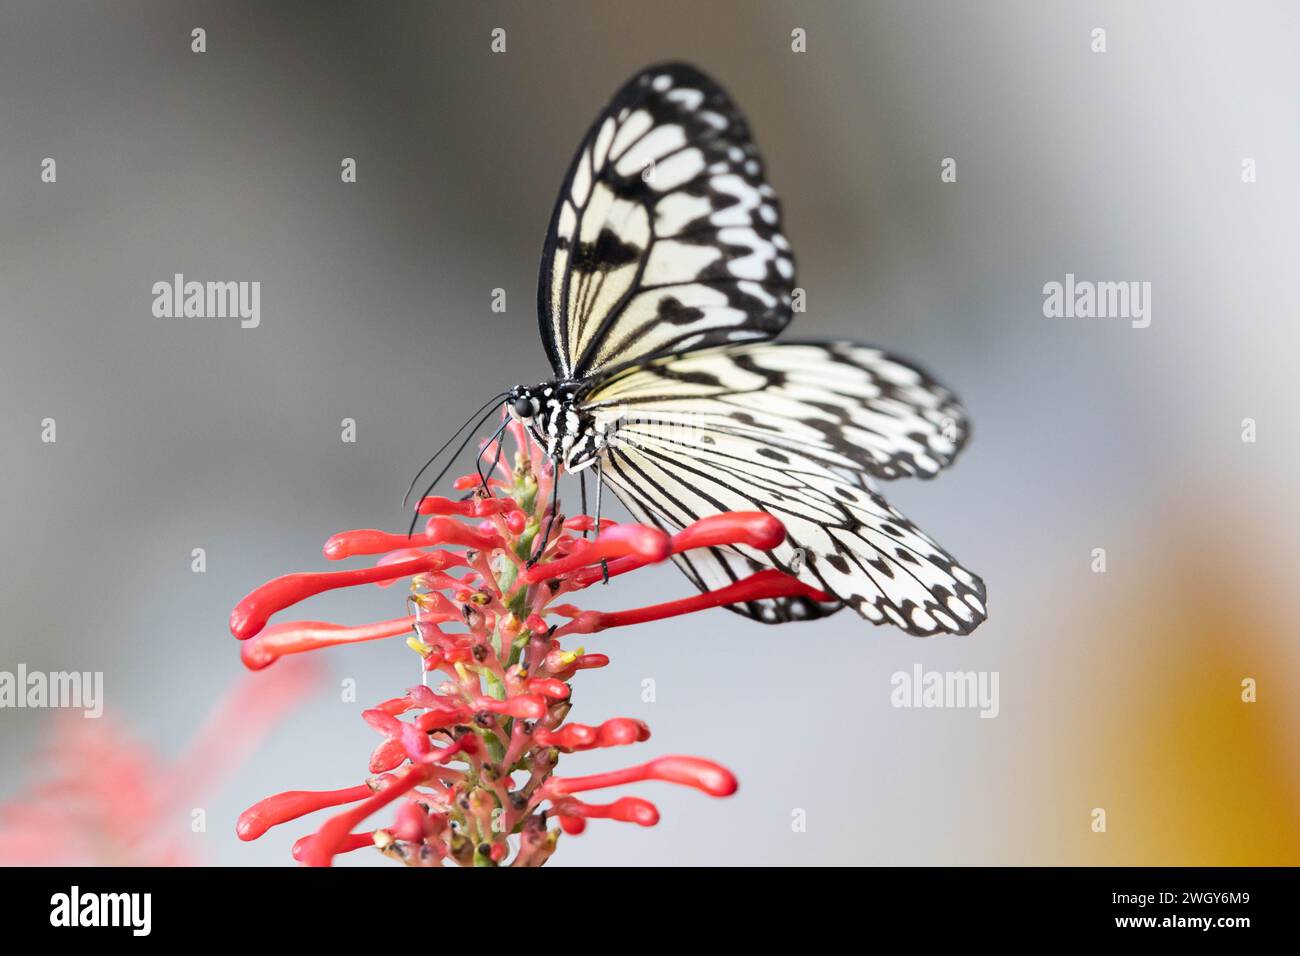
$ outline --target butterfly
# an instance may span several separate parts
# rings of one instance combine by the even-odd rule
[[[554,379],[501,393],[509,419],[520,421],[564,473],[597,476],[597,523],[600,488],[607,484],[637,521],[673,532],[710,513],[763,510],[784,522],[788,539],[770,552],[741,547],[700,549],[674,557],[694,585],[710,591],[768,568],[778,569],[834,598],[825,602],[795,596],[732,605],[731,610],[769,624],[817,618],[849,606],[870,622],[895,625],[910,634],[969,633],[986,618],[984,584],[880,496],[875,483],[907,477],[931,479],[952,462],[969,437],[970,423],[956,396],[914,365],[874,348],[843,341],[772,342],[791,320],[796,289],[793,254],[781,226],[781,209],[743,116],[719,84],[688,64],[672,63],[647,68],[625,84],[596,118],[571,163],[553,211],[542,254],[538,299],[540,329]]]

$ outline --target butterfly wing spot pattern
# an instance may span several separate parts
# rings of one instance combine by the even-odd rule
[[[750,602],[730,609],[768,623],[816,618],[849,606],[872,623],[892,624],[911,634],[970,633],[986,618],[985,584],[882,498],[874,483],[907,478],[932,479],[953,462],[969,437],[969,420],[954,394],[909,362],[852,342],[771,342],[793,317],[794,257],[783,231],[781,209],[745,120],[728,95],[709,77],[684,63],[646,69],[623,86],[589,128],[565,177],[544,244],[538,294],[540,329],[555,381],[511,391],[506,406],[570,473],[593,466],[637,520],[672,531],[718,511],[766,511],[784,522],[789,537],[776,549],[707,548],[674,557],[694,585],[710,591],[772,567],[833,596],[827,603],[795,598]]]

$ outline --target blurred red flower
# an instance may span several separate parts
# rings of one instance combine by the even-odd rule
[[[276,724],[320,686],[321,669],[312,662],[297,660],[265,682],[247,675],[218,702],[178,759],[168,761],[110,715],[88,720],[80,712],[58,711],[46,744],[36,752],[33,781],[20,793],[0,805],[0,864],[12,866],[166,866],[197,865],[207,862],[192,838],[192,812],[242,763]]]

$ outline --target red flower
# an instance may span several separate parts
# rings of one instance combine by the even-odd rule
[[[613,773],[563,778],[553,773],[562,754],[645,742],[651,731],[639,720],[615,717],[594,727],[569,721],[569,683],[580,670],[606,666],[608,657],[562,646],[561,639],[743,601],[789,595],[826,596],[776,571],[763,571],[719,591],[620,612],[582,611],[563,600],[584,588],[693,548],[741,544],[770,550],[785,537],[779,521],[763,513],[719,514],[670,536],[656,528],[605,521],[593,541],[579,536],[593,530],[590,517],[557,518],[536,566],[528,564],[548,523],[554,476],[541,450],[512,422],[516,461],[484,489],[477,474],[458,480],[456,487],[473,492],[466,500],[426,497],[417,507],[428,519],[422,532],[409,537],[361,529],[335,535],[324,546],[325,557],[336,560],[361,555],[382,555],[371,568],[280,577],[251,592],[233,611],[230,623],[246,666],[261,670],[282,657],[326,646],[408,635],[407,642],[422,658],[427,682],[362,714],[383,739],[372,753],[365,784],[328,792],[290,791],[265,799],[242,813],[236,830],[242,839],[255,839],[271,827],[324,808],[350,805],[294,846],[294,857],[310,865],[329,865],[336,854],[370,845],[408,865],[541,865],[553,853],[561,831],[547,828],[552,815],[567,834],[580,833],[590,818],[654,825],[659,816],[653,804],[633,796],[605,804],[585,803],[579,793],[654,779],[693,787],[713,796],[729,796],[738,786],[729,770],[698,757],[669,756]],[[367,583],[385,586],[409,577],[408,616],[356,627],[311,621],[266,624],[274,614],[321,591]],[[358,830],[377,810],[396,803],[391,824],[381,830]]]

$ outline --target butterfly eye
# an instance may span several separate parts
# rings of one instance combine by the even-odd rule
[[[533,416],[533,403],[530,398],[520,397],[513,401],[512,409],[516,417],[523,419],[527,419]]]

